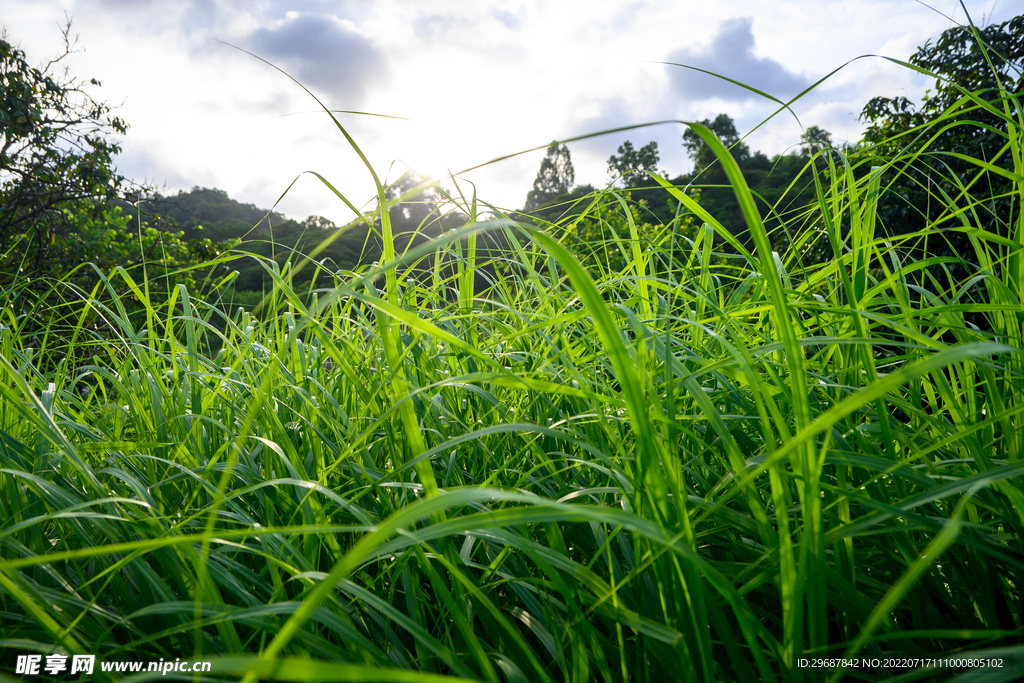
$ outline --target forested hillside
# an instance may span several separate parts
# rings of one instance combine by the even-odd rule
[[[185,240],[203,239],[282,262],[321,248],[317,256],[335,270],[352,270],[379,260],[381,252],[379,236],[364,223],[354,223],[341,229],[323,217],[311,216],[301,221],[233,200],[222,190],[197,187],[168,196],[156,194],[131,206],[124,204],[123,211],[180,232]],[[761,151],[752,152],[739,139],[733,120],[725,113],[703,122],[729,147],[752,190],[774,243],[784,253],[791,235],[782,227],[802,224],[793,218],[806,212],[814,197],[813,180],[808,163],[812,154],[833,149],[830,134],[814,126],[806,132],[799,152],[770,158]],[[510,217],[543,227],[585,213],[598,192],[592,185],[575,186],[570,151],[565,145],[552,146],[522,209],[509,212]],[[678,219],[696,221],[692,213],[653,182],[647,171],[658,173],[658,150],[655,142],[635,151],[628,140],[609,161],[609,182],[623,188],[636,206],[637,220],[647,224],[667,225]],[[749,245],[749,234],[736,197],[720,165],[691,131],[682,139],[694,162],[694,171],[668,179],[674,185],[688,188],[692,197],[742,243]],[[442,214],[444,202],[435,189],[392,206],[388,215],[402,247],[414,233],[418,244],[465,224],[465,216],[458,212]],[[264,267],[243,261],[236,264],[241,274],[232,286],[238,291],[262,291],[270,283]],[[581,249],[613,239],[589,219],[573,233]],[[415,188],[421,180],[407,173],[388,189],[387,196],[392,201]],[[604,258],[623,258],[605,250]]]

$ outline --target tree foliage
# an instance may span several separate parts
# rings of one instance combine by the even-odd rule
[[[740,138],[733,119],[725,113],[721,113],[714,120],[706,119],[699,122],[711,130],[723,143],[726,147],[730,148],[733,155],[739,162],[749,157],[750,152],[746,144],[739,142]],[[696,171],[702,171],[715,161],[715,155],[707,146],[699,135],[688,127],[683,134],[683,144],[694,163]]]
[[[547,153],[541,164],[531,190],[528,194],[524,210],[529,211],[536,209],[553,200],[560,195],[570,192],[575,182],[575,173],[569,150],[566,146],[553,143],[548,148]]]
[[[407,171],[394,183],[386,189],[386,198],[389,203],[389,215],[393,230],[397,232],[412,232],[439,218],[439,208],[444,198],[435,188],[430,187],[406,198],[404,201],[398,202],[401,197],[415,190],[423,181],[418,175]]]
[[[635,267],[635,249],[639,248],[645,259],[654,259],[659,266],[666,267],[665,252],[682,253],[689,250],[697,230],[696,218],[691,214],[683,214],[664,221],[650,209],[645,200],[635,200],[633,196],[638,190],[626,190],[619,194],[591,192],[590,201],[580,203],[580,218],[562,223],[569,227],[564,238],[582,264],[596,281],[623,275],[628,268]],[[616,194],[625,202],[625,207],[616,199]],[[633,244],[634,229],[639,243]],[[648,266],[643,272],[652,272]]]
[[[616,154],[611,156],[608,161],[608,174],[614,178],[621,178],[627,187],[636,187],[643,183],[648,173],[658,173],[657,165],[659,161],[658,145],[655,140],[635,150],[631,141],[626,140],[618,149]]]
[[[154,223],[168,222],[183,231],[187,238],[208,238],[214,241],[227,241],[247,235],[266,236],[288,221],[287,217],[277,212],[263,209],[231,199],[224,190],[194,186],[190,190],[171,195],[151,193],[141,198],[135,198],[131,205],[144,220]]]
[[[885,196],[895,198],[879,207],[881,225],[892,234],[916,233],[932,223],[958,227],[940,215],[949,202],[939,201],[944,193],[954,199],[962,194],[957,181],[987,190],[992,199],[977,207],[982,224],[999,232],[998,226],[1009,226],[1013,203],[1010,193],[1012,181],[998,173],[985,170],[970,158],[1011,172],[1013,162],[1008,150],[1007,117],[998,115],[1006,106],[1019,119],[1024,87],[1020,69],[1024,62],[1024,15],[979,29],[971,26],[954,27],[944,32],[939,39],[921,46],[909,60],[912,65],[936,75],[935,83],[919,104],[904,97],[875,97],[863,108],[860,118],[869,125],[865,133],[863,154],[879,157],[881,162],[893,162],[882,182],[892,188]],[[966,259],[974,252],[965,236],[951,231],[918,247],[917,254]]]
[[[154,287],[150,298],[162,301],[161,293],[178,284],[185,284],[192,292],[201,288],[201,280],[211,269],[200,267],[220,255],[221,246],[207,240],[185,240],[182,233],[158,228],[147,222],[136,228],[131,228],[132,217],[116,206],[109,208],[99,216],[95,216],[88,205],[78,205],[79,214],[66,216],[69,223],[75,226],[75,245],[67,259],[58,263],[51,263],[51,268],[63,274],[63,279],[76,284],[86,292],[98,281],[95,270],[86,265],[80,254],[88,254],[88,261],[100,271],[107,273],[118,267],[124,268],[137,282],[163,283],[167,287]],[[115,278],[113,283],[116,288],[119,283]]]
[[[47,338],[44,365],[80,361],[89,353],[89,345],[75,344],[72,322],[84,324],[92,337],[101,334],[94,324],[98,312],[118,297],[121,313],[130,317],[147,314],[138,294],[145,291],[151,302],[164,302],[182,284],[193,293],[202,293],[217,267],[222,248],[208,240],[188,240],[165,219],[143,217],[131,195],[146,190],[123,177],[115,170],[114,157],[121,150],[114,138],[126,132],[127,126],[107,104],[95,100],[90,91],[101,84],[94,78],[85,83],[61,68],[63,60],[75,51],[68,22],[63,31],[64,51],[38,69],[30,65],[24,52],[7,40],[6,32],[0,36],[0,303],[11,315],[26,319],[20,333],[26,338]]]
[[[819,151],[834,149],[834,144],[831,133],[824,129],[817,126],[812,125],[805,130],[801,137],[801,141],[803,146],[801,154],[806,158]]]
[[[107,203],[119,195],[128,181],[115,170],[114,157],[121,149],[112,137],[126,132],[127,124],[112,114],[110,106],[93,99],[89,88],[101,86],[96,79],[84,82],[59,69],[61,62],[75,50],[68,23],[64,29],[64,52],[40,68],[30,66],[23,51],[9,42],[5,31],[0,38],[0,176],[0,254],[6,268],[30,277],[50,273],[52,263],[67,257],[81,242],[74,219],[101,220],[108,210]]]
[[[793,236],[786,233],[784,227],[806,222],[807,208],[814,198],[813,181],[807,171],[808,155],[804,153],[769,156],[760,151],[752,151],[741,141],[734,121],[723,112],[714,118],[699,122],[707,127],[729,148],[751,191],[775,249],[784,254]],[[700,190],[699,203],[724,227],[742,242],[749,241],[748,227],[728,177],[712,151],[692,129],[687,129],[683,136],[683,143],[694,162],[694,170],[673,180],[676,185],[685,185]],[[821,127],[811,126],[804,135],[804,142],[815,147],[831,144],[831,135]],[[808,254],[809,259],[819,258],[817,254]]]

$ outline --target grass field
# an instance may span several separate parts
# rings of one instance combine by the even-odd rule
[[[890,239],[875,219],[884,165],[912,164],[916,157],[850,163],[838,152],[819,156],[804,179],[819,182],[818,202],[789,224],[832,255],[824,263],[803,267],[795,253],[774,255],[758,209],[727,150],[708,136],[743,205],[753,245],[723,259],[712,235],[728,234],[681,189],[662,184],[684,206],[679,221],[650,231],[635,225],[626,198],[610,189],[595,195],[593,203],[620,207],[631,234],[607,246],[622,251],[626,267],[614,273],[583,265],[555,235],[573,226],[520,227],[474,197],[453,197],[472,218],[467,227],[434,245],[396,255],[383,211],[384,265],[334,276],[336,285],[309,299],[289,286],[292,269],[317,263],[267,264],[277,284],[259,314],[231,313],[183,288],[154,298],[159,283],[115,270],[92,296],[54,289],[36,311],[52,320],[42,328],[7,305],[0,326],[0,646],[9,677],[16,653],[93,653],[103,660],[211,660],[205,680],[384,681],[623,681],[1018,680],[1024,673],[1024,459],[1024,260],[1024,185],[1019,100],[1005,99],[1006,153],[1013,156],[1013,222],[992,225],[979,189],[933,197],[948,209],[929,235],[970,234],[978,267],[964,282],[943,278],[944,260],[905,258],[914,234]],[[492,289],[475,292],[476,242],[481,230],[507,234]],[[939,657],[1001,661],[1002,667],[893,666],[891,659]],[[817,658],[871,659],[874,666],[814,669],[800,662]],[[681,229],[692,213],[697,231]]]

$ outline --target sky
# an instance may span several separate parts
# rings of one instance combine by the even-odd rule
[[[979,26],[1012,18],[1012,1],[902,0],[636,0],[373,0],[352,1],[6,0],[2,20],[9,41],[23,48],[30,63],[39,65],[62,51],[61,28],[69,16],[78,51],[66,60],[73,76],[101,81],[93,96],[112,105],[130,126],[116,164],[120,173],[171,194],[196,186],[220,188],[235,199],[300,219],[316,214],[344,224],[354,215],[335,191],[358,208],[373,206],[373,177],[345,136],[346,132],[382,180],[395,181],[407,168],[441,180],[445,188],[507,210],[521,207],[549,143],[621,127],[671,121],[568,143],[579,184],[607,185],[607,160],[627,138],[636,146],[658,142],[661,169],[673,176],[692,167],[682,144],[683,122],[730,114],[750,148],[771,155],[795,150],[803,129],[813,125],[829,130],[836,142],[857,142],[863,129],[857,115],[872,96],[922,98],[930,80],[882,57],[906,60],[922,45],[966,19],[963,6]],[[780,114],[778,104],[733,83],[679,65],[713,71],[786,102],[826,78]],[[365,114],[336,114],[343,133],[316,101],[329,109]],[[487,163],[534,147],[539,150]]]

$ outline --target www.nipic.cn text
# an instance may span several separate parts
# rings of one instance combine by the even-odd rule
[[[23,675],[54,676],[67,673],[73,674],[77,673],[92,674],[96,671],[96,655],[73,655],[53,654],[49,655],[19,655],[16,660],[15,674]],[[179,658],[173,661],[162,659],[148,662],[136,661],[100,661],[98,668],[101,672],[133,673],[150,672],[158,672],[165,675],[172,672],[179,673],[195,673],[210,672],[211,668],[210,662],[195,661],[197,662],[183,661]]]

